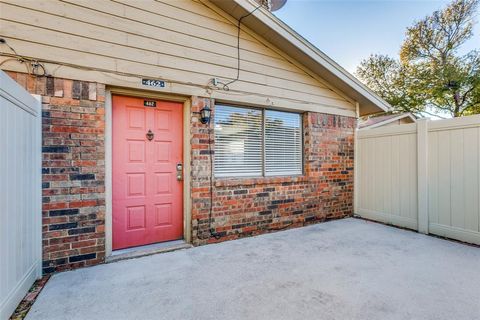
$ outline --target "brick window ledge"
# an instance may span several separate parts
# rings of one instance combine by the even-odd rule
[[[307,175],[296,175],[294,176],[283,176],[261,177],[253,177],[231,178],[216,178],[215,183],[215,187],[239,186],[262,185],[267,185],[287,183],[300,183],[309,181]]]

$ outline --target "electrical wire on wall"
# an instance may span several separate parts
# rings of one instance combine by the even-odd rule
[[[207,91],[210,95],[210,105],[212,106],[214,102],[212,98],[213,90],[221,90],[228,91],[230,90],[229,86],[240,79],[240,70],[241,56],[240,42],[241,26],[242,20],[251,15],[263,5],[259,5],[249,13],[243,16],[238,20],[237,27],[237,66],[236,71],[237,73],[235,79],[232,80],[226,83],[221,82],[216,78],[212,78],[207,85],[208,88]],[[210,236],[218,240],[223,236],[215,232],[215,228],[213,228],[213,209],[214,187],[214,161],[213,159],[214,155],[211,149],[211,145],[212,141],[211,132],[212,130],[210,126],[208,129],[208,150],[210,161],[210,166],[211,170],[210,177],[210,196],[209,219],[208,217],[209,224],[208,228]],[[293,225],[293,223],[289,223],[281,227],[275,228],[267,228],[264,230],[271,231],[277,231],[285,229]],[[211,121],[213,120],[211,117]]]
[[[212,149],[211,150],[211,145],[213,140],[211,135],[213,131],[211,127],[212,119],[211,117],[211,122],[209,123],[208,132],[208,150],[210,162],[210,194],[209,217],[209,230],[210,236],[212,236],[217,240],[221,238],[221,235],[218,234],[212,226],[213,214],[213,209],[214,187],[214,153]],[[210,96],[210,107],[214,105],[214,101]]]
[[[88,67],[72,63],[43,59],[39,59],[18,54],[14,48],[9,45],[5,39],[0,38],[0,45],[6,45],[12,53],[0,52],[0,55],[8,58],[0,62],[0,67],[10,61],[17,61],[25,66],[28,74],[40,77],[45,76],[50,77],[54,75],[48,73],[45,64],[57,65],[57,69],[54,69],[53,74],[59,67],[68,67],[82,70],[95,71],[109,76],[116,75],[137,78],[145,76],[142,75],[114,70],[103,69],[96,67]],[[210,96],[210,105],[213,106],[214,101],[212,97],[214,90],[220,90],[227,91],[233,95],[252,95],[252,92],[231,91],[229,86],[235,82],[240,80],[241,62],[241,50],[240,45],[241,25],[243,20],[262,7],[261,3],[251,11],[239,18],[237,22],[237,42],[236,46],[237,56],[236,77],[225,83],[220,81],[215,77],[209,80],[208,85],[202,85],[183,81],[166,79],[159,77],[158,80],[166,81],[177,84],[197,87],[205,89]],[[208,149],[210,164],[210,201],[208,223],[208,238],[213,237],[217,239],[222,238],[221,234],[215,232],[215,228],[213,228],[213,212],[214,190],[215,186],[214,181],[214,152],[211,146],[213,141],[212,134],[213,130],[209,124],[208,131]],[[291,225],[291,223],[280,228],[269,228],[266,230],[281,230]],[[285,99],[294,102],[310,103],[295,99],[289,98]],[[267,97],[267,102],[270,97],[256,92],[256,96],[262,96]]]
[[[237,53],[237,60],[236,75],[235,79],[232,80],[226,83],[219,81],[214,78],[210,81],[209,85],[213,85],[214,90],[215,89],[220,89],[217,84],[217,83],[223,86],[221,87],[224,91],[228,91],[230,90],[229,85],[239,80],[240,76],[241,51],[240,46],[240,42],[241,26],[242,20],[253,14],[256,11],[264,5],[260,4],[254,9],[245,15],[239,18],[238,22],[237,23],[237,43],[236,47]]]
[[[222,90],[222,87],[215,86],[212,84],[216,78],[211,78],[207,85],[200,84],[161,77],[153,77],[149,75],[106,69],[107,68],[92,67],[71,63],[33,57],[12,53],[0,52],[0,57],[6,57],[8,58],[0,62],[0,66],[10,61],[15,61],[23,64],[27,61],[33,66],[33,70],[31,72],[28,64],[25,64],[29,74],[39,77],[44,76],[51,77],[55,76],[56,71],[61,67],[65,67],[88,71],[93,71],[101,73],[105,77],[112,77],[112,75],[116,75],[124,77],[139,78],[147,78],[164,81],[169,83],[200,88],[205,90],[206,94],[210,94],[215,90]],[[228,94],[238,96],[254,96],[266,98],[266,101],[270,101],[270,96],[265,94],[239,91],[233,91],[228,88]],[[315,106],[316,103],[288,97],[284,97],[281,99],[295,103],[302,103],[302,104]],[[52,70],[47,71],[47,64],[55,65],[56,67]],[[42,72],[37,72],[38,69],[42,69]],[[219,80],[217,84],[222,84]],[[0,37],[0,46],[2,43]]]
[[[226,83],[223,83],[215,78],[212,78],[207,85],[207,90],[210,94],[210,106],[215,105],[212,97],[213,90],[217,90],[222,89],[225,91],[230,91],[229,85],[239,80],[240,76],[240,69],[241,55],[240,45],[241,23],[243,19],[249,16],[259,9],[262,5],[261,4],[247,14],[239,18],[237,25],[237,59],[236,78]],[[211,135],[212,130],[209,123],[208,132],[208,151],[210,162],[210,199],[209,212],[208,223],[209,237],[213,237],[217,240],[221,238],[221,235],[217,233],[213,227],[213,209],[214,187],[214,169],[213,150],[211,149],[212,139]],[[222,87],[218,87],[218,83],[222,85]]]
[[[12,61],[16,61],[24,65],[25,65],[27,73],[30,75],[39,76],[48,76],[44,65],[37,60],[19,55],[14,48],[9,45],[5,39],[0,38],[0,43],[8,47],[14,54],[7,54],[1,53],[5,56],[11,56],[0,63],[0,67],[7,62]],[[39,69],[43,69],[41,73],[38,72]]]

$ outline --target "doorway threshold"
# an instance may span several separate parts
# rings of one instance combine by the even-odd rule
[[[135,247],[123,249],[112,251],[112,255],[106,258],[106,263],[114,262],[127,259],[131,259],[151,255],[161,253],[169,252],[177,250],[186,249],[193,247],[192,245],[183,240],[173,240],[175,241],[170,241],[158,243]]]

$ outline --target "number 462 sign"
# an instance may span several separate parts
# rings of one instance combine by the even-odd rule
[[[165,82],[160,80],[146,79],[142,79],[142,85],[156,87],[164,88],[165,86]]]

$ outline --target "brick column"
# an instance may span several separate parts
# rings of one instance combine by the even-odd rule
[[[308,113],[305,126],[306,134],[305,138],[306,158],[305,168],[307,174],[311,180],[315,182],[316,192],[319,198],[317,200],[313,199],[313,206],[328,219],[342,217],[346,215],[353,215],[353,181],[354,159],[354,129],[356,125],[356,118],[316,113]]]
[[[105,120],[104,112],[105,87],[101,84],[48,77],[35,77],[20,73],[9,72],[10,76],[31,93],[42,95],[43,166],[42,171],[43,199],[43,271],[47,273],[96,264],[104,261],[105,253],[105,235],[104,231],[105,215],[105,188],[104,184],[105,172],[104,134]]]
[[[196,97],[192,97],[191,118],[191,171],[192,223],[192,239],[195,244],[207,243],[209,236],[210,197],[211,175],[211,161],[210,156],[214,154],[213,133],[213,120],[209,125],[203,124],[200,121],[198,112],[204,107],[208,105],[212,110],[212,116],[214,112],[214,106],[209,98]]]

